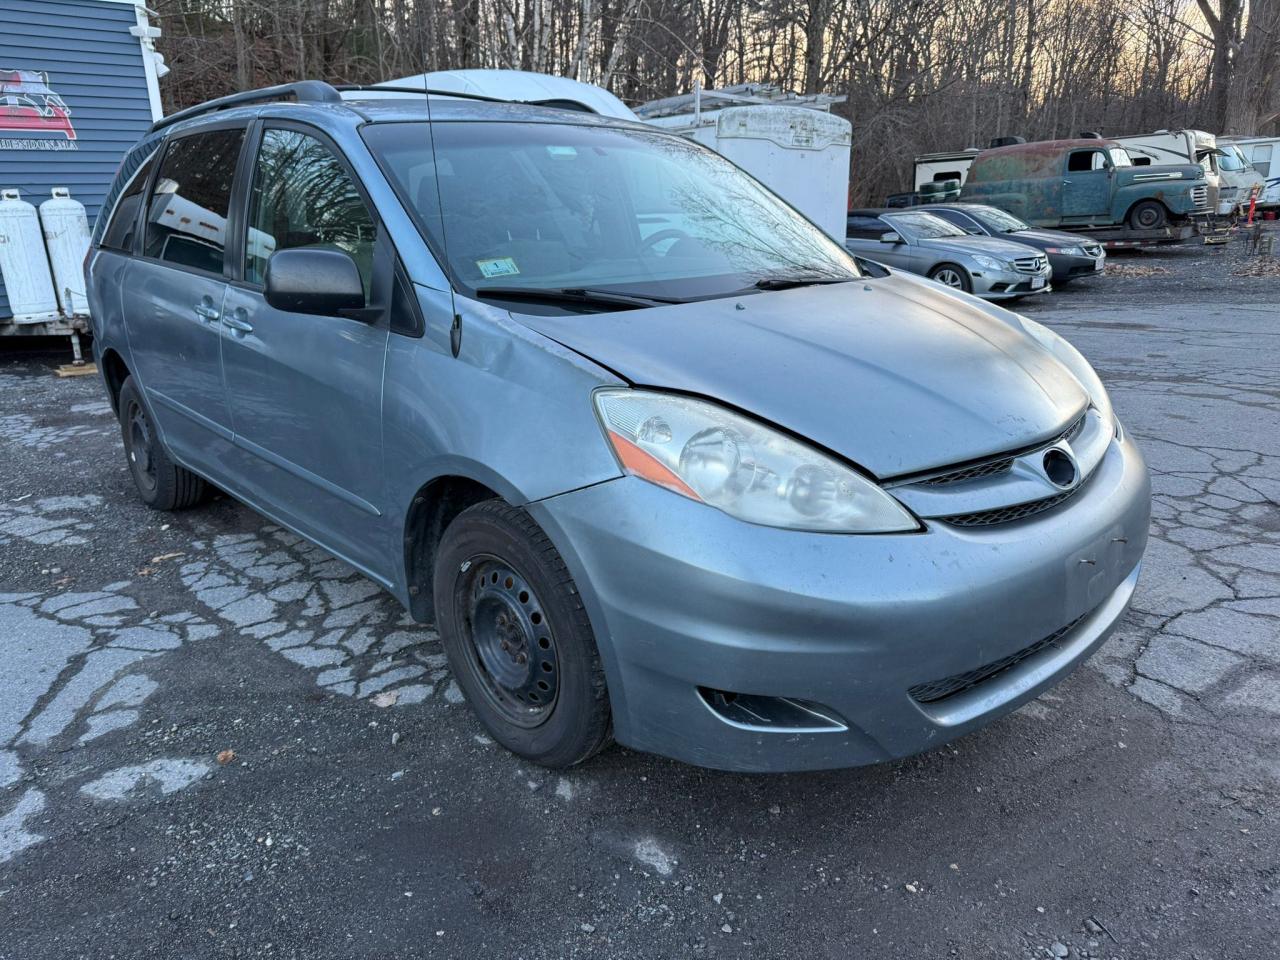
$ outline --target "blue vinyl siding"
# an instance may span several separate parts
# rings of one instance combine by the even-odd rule
[[[23,199],[38,206],[54,187],[68,187],[73,197],[85,205],[92,226],[124,153],[141,137],[153,121],[140,41],[128,32],[138,21],[132,4],[97,0],[0,0],[0,70],[36,70],[48,74],[48,86],[66,102],[76,134],[76,150],[17,150],[0,148],[0,188],[18,188]],[[60,134],[18,132],[0,129],[0,140],[26,138],[66,140]],[[0,282],[0,321],[12,315]]]

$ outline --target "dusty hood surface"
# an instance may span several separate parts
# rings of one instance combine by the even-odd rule
[[[1065,427],[1087,402],[1086,392],[1064,367],[1022,332],[949,293],[895,277],[606,314],[561,316],[516,315],[522,323],[613,370],[636,385],[672,389],[724,402],[830,449],[883,478],[956,463],[1032,444]]]

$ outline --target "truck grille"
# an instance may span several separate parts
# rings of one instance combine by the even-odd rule
[[[1208,203],[1207,194],[1207,187],[1202,186],[1192,188],[1191,193],[1192,203],[1198,208],[1207,207]]]
[[[1027,274],[1037,275],[1043,271],[1047,263],[1045,256],[1037,256],[1035,257],[1029,257],[1019,258],[1014,261],[1014,267],[1017,272]]]
[[[1075,628],[1089,614],[1085,614],[1051,634],[1010,655],[974,669],[937,680],[912,686],[908,691],[910,696],[919,703],[935,703],[970,689],[997,676],[1037,653],[1054,645]]]

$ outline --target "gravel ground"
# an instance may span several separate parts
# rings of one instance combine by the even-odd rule
[[[1155,492],[1153,537],[1132,613],[1098,656],[1059,687],[997,724],[934,753],[886,766],[813,775],[751,777],[708,772],[618,749],[563,775],[524,764],[488,741],[457,694],[432,631],[412,626],[393,601],[346,567],[227,498],[177,516],[150,513],[135,500],[100,381],[51,375],[62,354],[3,354],[0,364],[0,958],[407,957],[1107,958],[1233,960],[1271,955],[1280,933],[1280,341],[1280,281],[1230,276],[1242,260],[1236,246],[1115,257],[1115,264],[1167,266],[1169,275],[1102,278],[1029,303],[1023,309],[1067,335],[1094,361],[1151,463]]]

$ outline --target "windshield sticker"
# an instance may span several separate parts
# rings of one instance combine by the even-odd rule
[[[546,149],[549,155],[555,157],[577,157],[577,150],[571,146],[560,146],[548,145]]]
[[[475,261],[483,276],[489,278],[518,275],[520,272],[514,260],[508,256],[503,258],[489,259]]]

